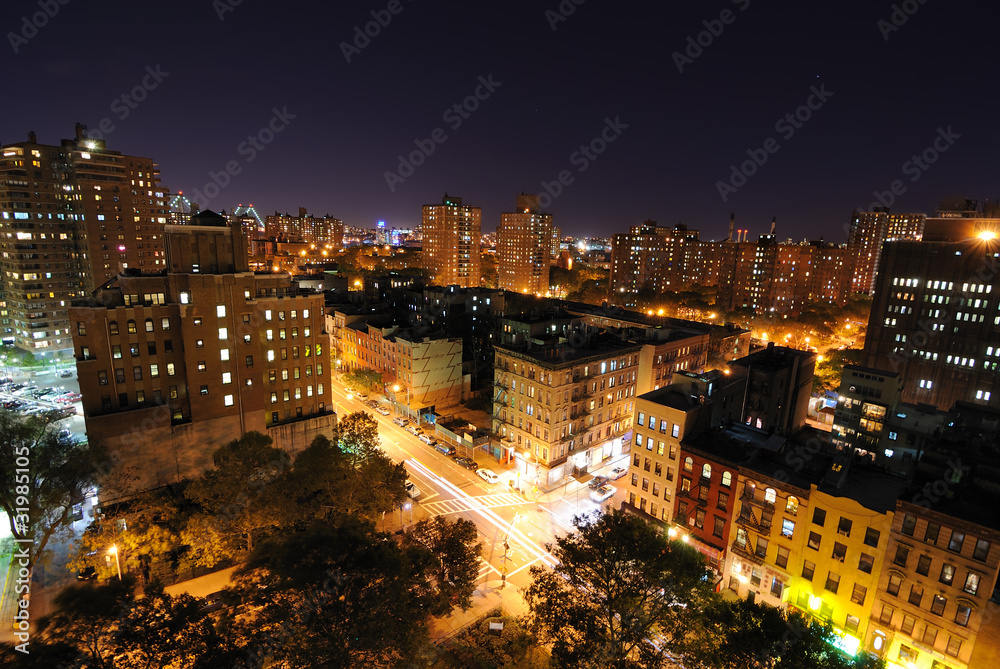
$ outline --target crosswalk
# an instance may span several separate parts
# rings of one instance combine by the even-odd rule
[[[525,500],[519,495],[506,493],[500,494],[487,495],[465,498],[459,498],[423,503],[422,507],[433,515],[445,515],[464,512],[477,508],[492,508],[525,504]]]
[[[488,580],[492,577],[494,578],[499,576],[501,572],[491,564],[480,557],[480,566],[478,571],[477,582]]]

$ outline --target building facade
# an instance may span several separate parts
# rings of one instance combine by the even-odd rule
[[[18,347],[36,353],[73,348],[67,310],[71,301],[87,294],[126,268],[149,272],[164,270],[165,256],[163,232],[167,214],[167,194],[159,183],[159,170],[152,160],[107,150],[104,140],[88,139],[85,126],[77,125],[75,139],[63,140],[59,146],[39,144],[32,132],[27,141],[3,146],[0,161],[0,263],[10,336]]]
[[[545,295],[549,293],[549,269],[554,237],[553,233],[552,216],[541,212],[537,195],[520,194],[517,199],[516,211],[502,213],[496,243],[498,284],[500,289],[530,294]]]
[[[286,274],[256,276],[246,270],[246,244],[237,224],[230,226],[219,216],[207,211],[192,217],[190,225],[167,226],[169,272],[153,275],[129,271],[101,288],[92,300],[80,301],[70,308],[75,354],[89,439],[101,442],[141,472],[144,485],[152,487],[194,476],[210,466],[213,449],[251,430],[271,434],[277,444],[293,449],[307,444],[310,434],[329,425],[330,355],[321,295],[296,290]]]
[[[297,216],[293,216],[287,213],[283,214],[276,212],[265,217],[264,225],[265,229],[264,235],[269,238],[281,238],[286,241],[293,241],[326,246],[334,250],[339,249],[343,246],[344,228],[344,222],[328,215],[321,217],[308,214],[305,208],[300,207]]]
[[[1000,337],[1000,239],[1000,219],[986,219],[973,228],[976,222],[969,219],[944,220],[946,235],[939,240],[929,235],[934,226],[928,218],[923,242],[887,242],[883,248],[865,342],[863,363],[866,367],[898,372],[902,379],[901,401],[913,404],[926,403],[947,411],[957,400],[987,404],[1000,400],[1000,346],[996,345]]]
[[[422,262],[427,284],[441,286],[479,287],[480,283],[481,266],[480,253],[481,225],[481,208],[463,204],[461,198],[445,194],[441,203],[424,205],[422,209]]]
[[[560,485],[568,475],[584,472],[607,459],[628,451],[629,443],[624,440],[632,426],[636,381],[641,347],[613,337],[575,330],[562,332],[542,343],[496,345],[495,392],[493,407],[493,431],[498,450],[513,456],[517,461],[518,475],[545,489]]]

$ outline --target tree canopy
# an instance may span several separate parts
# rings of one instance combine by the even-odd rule
[[[530,571],[534,580],[525,593],[539,637],[552,645],[552,658],[556,667],[613,668],[617,669],[666,667],[673,655],[682,652],[697,620],[697,611],[710,601],[711,589],[708,570],[701,555],[686,544],[669,540],[661,533],[634,515],[614,510],[607,514],[576,517],[573,522],[578,532],[559,537],[549,548],[558,563],[554,569],[534,565]]]

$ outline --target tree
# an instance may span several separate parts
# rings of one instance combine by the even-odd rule
[[[82,503],[97,482],[98,473],[105,467],[106,460],[101,449],[58,436],[47,419],[23,416],[0,407],[0,508],[6,512],[17,547],[17,554],[24,550],[27,556],[25,565],[30,571],[54,534],[70,526],[74,505]]]
[[[538,565],[531,568],[533,582],[524,593],[534,620],[534,625],[543,642],[550,643],[555,667],[629,668],[666,666],[671,654],[683,652],[688,635],[694,631],[697,613],[711,598],[710,574],[700,553],[683,543],[672,541],[637,517],[617,510],[607,514],[573,518],[577,532],[557,538],[555,546],[547,546],[558,564],[553,570]]]
[[[381,373],[370,369],[357,369],[344,374],[344,381],[346,385],[359,391],[364,391],[381,390],[383,385]]]
[[[796,614],[788,615],[776,608],[742,599],[732,602],[718,599],[704,610],[700,633],[685,655],[685,666],[689,669],[799,669],[806,667],[813,669],[875,669],[884,667],[884,662],[866,653],[859,653],[856,658],[849,657],[834,646],[838,634],[827,624],[808,620]]]
[[[213,454],[215,467],[190,484],[187,495],[202,508],[200,512],[209,516],[221,535],[225,537],[228,550],[232,555],[253,551],[255,537],[281,526],[286,517],[287,501],[279,495],[273,494],[274,482],[289,470],[290,457],[286,451],[272,446],[272,439],[258,432],[250,432],[220,448]]]
[[[340,513],[355,514],[372,521],[397,507],[406,498],[405,483],[407,475],[402,463],[395,463],[378,448],[377,424],[366,412],[359,412],[348,416],[340,423],[332,441],[321,434],[296,458],[292,475],[283,483],[288,498],[297,501],[297,518],[329,519]]]
[[[233,594],[243,605],[243,614],[233,623],[235,636],[245,640],[244,652],[275,667],[293,669],[367,667],[393,667],[416,652],[426,639],[426,619],[435,597],[426,575],[410,551],[404,550],[387,534],[376,532],[372,523],[344,516],[337,524],[313,524],[303,531],[271,539],[257,547],[243,567],[236,571]]]
[[[433,562],[432,570],[437,587],[446,603],[454,598],[464,611],[470,607],[477,577],[482,544],[476,542],[478,531],[476,525],[471,521],[458,517],[453,523],[441,516],[436,516],[430,520],[422,520],[411,530],[404,535],[404,547],[426,550]]]

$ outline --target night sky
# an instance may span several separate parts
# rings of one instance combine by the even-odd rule
[[[649,218],[670,226],[681,221],[710,239],[725,236],[730,211],[754,238],[777,216],[779,237],[813,237],[841,243],[852,208],[868,208],[899,179],[893,210],[931,213],[942,196],[1000,197],[997,185],[997,12],[940,0],[913,1],[894,3],[770,3],[748,0],[699,3],[564,1],[471,3],[212,0],[160,3],[41,0],[53,14],[37,32],[21,18],[41,12],[38,0],[4,0],[0,14],[5,89],[0,142],[22,141],[32,129],[44,144],[72,136],[75,121],[98,131],[104,118],[109,149],[155,158],[169,190],[206,193],[200,205],[218,210],[252,202],[261,214],[303,207],[366,227],[381,219],[398,228],[418,223],[421,204],[439,202],[445,191],[483,208],[483,230],[492,230],[520,192],[544,192],[542,182],[568,181],[546,207],[567,235],[610,235]],[[748,152],[768,159],[743,181],[730,168],[750,159]],[[230,161],[236,173],[213,199],[209,172],[222,173]],[[376,30],[372,10],[389,22],[357,50],[355,28]],[[400,175],[399,156],[414,153],[421,165]],[[933,146],[934,164],[907,162]],[[472,113],[452,108],[479,91]],[[803,122],[778,121],[806,104]],[[141,103],[121,100],[138,86]],[[601,154],[574,153],[590,143]]]

